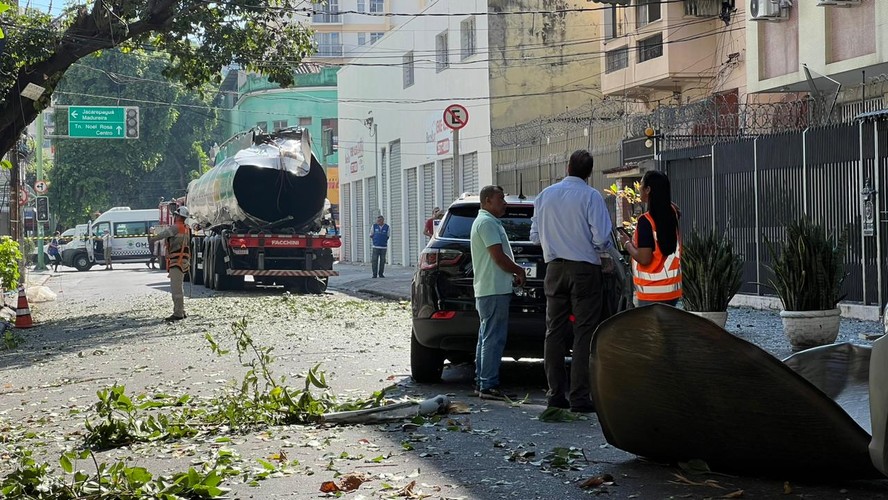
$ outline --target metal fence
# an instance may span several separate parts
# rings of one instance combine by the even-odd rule
[[[777,134],[662,152],[661,165],[671,179],[674,200],[682,209],[681,229],[686,235],[693,229],[726,231],[745,260],[743,293],[774,294],[768,284],[773,276],[768,267],[772,261],[767,242],[781,240],[787,223],[804,215],[834,232],[847,231],[849,244],[846,256],[845,300],[871,305],[884,305],[888,292],[883,266],[877,265],[888,246],[888,231],[883,230],[883,207],[888,206],[885,189],[880,186],[888,176],[888,132],[884,122],[862,122],[811,128],[804,131]],[[864,188],[869,186],[876,190],[871,236],[864,231],[866,207]]]

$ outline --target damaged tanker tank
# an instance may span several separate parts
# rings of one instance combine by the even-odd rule
[[[289,128],[270,133],[251,134],[251,144],[218,163],[211,170],[189,184],[186,202],[190,212],[189,223],[194,231],[192,242],[192,275],[194,282],[218,290],[243,287],[245,276],[250,276],[257,285],[279,285],[297,293],[321,293],[326,290],[329,277],[339,275],[333,268],[334,258],[332,250],[341,246],[335,221],[330,214],[325,170],[312,153],[309,131],[301,128]],[[231,140],[247,136],[242,133]]]
[[[290,129],[271,134],[260,134],[255,137],[253,145],[224,160],[198,179],[189,183],[187,201],[191,216],[202,228],[228,227],[245,229],[272,228],[276,230],[286,229],[290,231],[318,231],[325,213],[327,181],[323,167],[312,154],[309,133],[301,129]]]

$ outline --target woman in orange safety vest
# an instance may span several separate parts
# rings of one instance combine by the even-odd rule
[[[675,306],[682,295],[681,285],[682,281],[680,260],[681,240],[678,224],[679,212],[672,202],[670,185],[667,175],[657,171],[647,171],[643,177],[641,184],[641,201],[647,204],[648,211],[642,214],[638,219],[635,232],[631,241],[625,234],[621,237],[624,247],[632,258],[632,271],[638,304],[663,303]]]

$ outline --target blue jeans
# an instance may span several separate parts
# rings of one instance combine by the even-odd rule
[[[479,314],[480,320],[479,336],[476,351],[476,379],[480,390],[494,388],[499,386],[499,369],[507,338],[511,294],[476,297],[476,308]]]

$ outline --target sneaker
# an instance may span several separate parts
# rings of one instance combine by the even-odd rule
[[[381,274],[380,273],[379,278],[385,278],[385,276]]]
[[[178,316],[172,315],[164,319],[165,322],[172,322],[179,321],[185,319],[185,316]]]
[[[502,401],[518,399],[516,394],[508,394],[503,392],[498,388],[490,388],[488,389],[483,389],[479,391],[479,396],[481,399],[494,400],[498,400]]]

